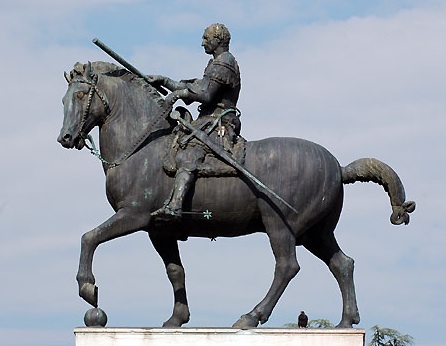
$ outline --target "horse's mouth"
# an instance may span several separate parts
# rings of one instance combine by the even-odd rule
[[[79,150],[83,149],[83,148],[85,145],[85,140],[83,138],[79,137],[77,137],[74,142],[74,147]]]

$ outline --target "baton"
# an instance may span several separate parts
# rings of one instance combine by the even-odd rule
[[[142,73],[135,67],[129,63],[119,55],[97,38],[95,38],[91,41],[100,48],[111,57],[114,59],[131,72],[136,75],[142,78],[149,84],[156,88],[161,94],[165,96],[167,95],[167,91],[162,86],[157,83],[152,83],[154,82],[149,81],[148,77]]]

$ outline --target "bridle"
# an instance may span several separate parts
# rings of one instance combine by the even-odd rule
[[[82,118],[80,122],[79,127],[78,135],[83,139],[87,139],[87,135],[85,132],[84,127],[87,119],[90,113],[91,104],[93,99],[94,94],[96,93],[100,99],[104,107],[105,111],[104,122],[106,117],[111,113],[110,109],[109,102],[105,94],[98,89],[97,84],[98,79],[98,75],[94,73],[89,74],[90,79],[83,77],[76,77],[71,80],[69,84],[76,83],[82,83],[87,84],[90,86],[88,91],[87,102],[86,106],[84,110]]]
[[[84,126],[89,115],[92,101],[94,94],[97,94],[101,101],[105,110],[105,115],[102,120],[105,124],[106,119],[111,112],[108,99],[105,94],[97,88],[98,75],[92,71],[87,73],[89,78],[78,75],[71,79],[66,78],[69,84],[76,83],[80,83],[89,84],[89,88],[86,107],[85,107],[82,118],[79,124],[79,129],[78,134],[84,141],[85,145],[90,151],[94,155],[103,163],[107,164],[108,168],[116,167],[129,158],[137,149],[150,135],[155,125],[167,116],[170,112],[172,108],[171,104],[165,107],[164,111],[151,121],[143,134],[122,156],[119,160],[111,163],[107,161],[102,157],[93,140],[92,136],[85,132]],[[86,141],[90,142],[91,146],[88,145]]]
[[[104,107],[105,111],[105,115],[101,121],[105,122],[106,118],[111,112],[108,99],[105,93],[101,92],[97,87],[98,75],[90,71],[89,75],[90,79],[83,77],[78,76],[70,80],[69,84],[77,83],[81,83],[88,84],[89,87],[86,106],[84,110],[82,118],[79,124],[79,129],[78,133],[79,137],[83,139],[85,145],[90,151],[94,155],[104,163],[111,164],[104,159],[103,159],[96,147],[93,138],[90,134],[86,133],[84,127],[87,119],[90,113],[91,104],[93,99],[94,94],[96,93],[100,99]],[[90,142],[90,145],[86,142]]]

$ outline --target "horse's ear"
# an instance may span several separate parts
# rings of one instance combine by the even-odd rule
[[[71,76],[64,71],[64,76],[67,82],[70,83],[71,81]]]
[[[85,73],[84,73],[87,78],[92,78],[93,76],[92,65],[90,61],[88,61],[88,63],[86,65]]]

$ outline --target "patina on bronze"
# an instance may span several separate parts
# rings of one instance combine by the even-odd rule
[[[198,118],[192,122],[192,135],[182,136],[175,157],[177,169],[175,173],[175,181],[172,191],[162,207],[153,212],[152,216],[161,219],[178,219],[182,217],[183,208],[183,202],[187,195],[189,190],[193,188],[200,166],[210,152],[215,153],[217,149],[212,149],[208,144],[202,145],[207,139],[195,140],[202,130],[206,130],[207,136],[219,140],[225,149],[230,150],[238,142],[243,140],[240,135],[241,123],[239,118],[240,114],[236,108],[241,88],[241,79],[239,67],[235,58],[229,51],[229,46],[231,35],[225,25],[217,23],[206,28],[203,35],[202,45],[206,53],[212,56],[204,71],[203,77],[199,79],[195,78],[178,82],[164,76],[149,76],[149,81],[162,85],[173,92],[167,97],[171,102],[181,99],[188,103],[195,101],[200,103]],[[188,122],[183,122],[184,126]]]
[[[354,261],[341,250],[333,234],[341,212],[343,201],[343,184],[359,181],[379,183],[388,193],[392,210],[390,221],[394,224],[409,224],[409,215],[415,208],[415,202],[406,202],[404,188],[397,174],[386,164],[376,159],[368,158],[359,159],[342,168],[335,157],[319,144],[297,138],[269,138],[246,143],[246,156],[244,167],[290,204],[298,213],[263,191],[243,174],[227,177],[198,178],[195,185],[184,198],[182,218],[176,222],[155,222],[152,212],[162,207],[166,198],[172,191],[174,179],[163,170],[163,157],[170,149],[176,125],[168,115],[173,103],[172,98],[163,99],[159,92],[141,78],[113,64],[101,62],[77,64],[67,76],[68,89],[64,97],[64,121],[58,140],[63,147],[82,149],[85,145],[85,138],[95,126],[99,127],[100,150],[106,179],[107,198],[116,213],[112,217],[82,236],[80,257],[77,278],[80,296],[94,307],[98,307],[98,292],[92,269],[93,255],[99,244],[140,231],[147,232],[156,250],[162,258],[174,292],[174,306],[172,314],[162,325],[168,327],[178,327],[188,322],[190,317],[185,284],[185,275],[178,248],[178,240],[185,240],[189,237],[234,237],[260,232],[268,236],[276,262],[273,281],[264,298],[249,312],[243,315],[234,323],[234,327],[245,328],[255,327],[266,322],[289,282],[300,271],[294,247],[302,245],[326,264],[339,284],[343,303],[342,318],[337,327],[350,328],[359,321],[353,277]],[[128,152],[132,153],[117,164],[111,164],[119,161]],[[143,142],[135,146],[144,137]]]
[[[178,121],[182,125],[191,132],[190,136],[192,136],[196,138],[212,150],[213,154],[219,157],[240,172],[259,188],[264,190],[289,208],[297,214],[299,213],[296,209],[277,194],[270,188],[262,182],[241,164],[228,152],[224,148],[224,147],[214,142],[212,138],[202,130],[198,128],[194,128],[192,124],[188,123],[186,120],[181,117],[179,111],[175,111],[171,113],[171,118]]]

